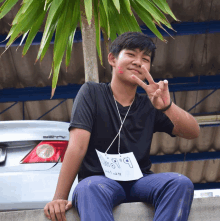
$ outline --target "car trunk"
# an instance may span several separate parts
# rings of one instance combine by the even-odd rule
[[[59,162],[62,162],[64,154],[66,150],[68,143],[69,137],[69,133],[68,129],[69,123],[63,122],[52,121],[34,120],[23,120],[19,121],[1,121],[0,124],[0,172],[14,172],[37,171],[48,170],[53,167]]]
[[[32,171],[47,170],[51,168],[56,165],[56,162],[30,163],[21,164],[21,160],[25,158],[41,141],[37,140],[39,141],[22,141],[8,142],[0,143],[0,173],[5,172],[17,172]]]

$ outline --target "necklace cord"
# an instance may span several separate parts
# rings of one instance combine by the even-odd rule
[[[119,116],[121,123],[121,125],[118,133],[115,138],[114,138],[112,142],[108,148],[105,153],[106,156],[107,152],[112,145],[116,138],[119,136],[118,145],[118,152],[120,156],[120,132],[124,123],[125,120],[132,105],[135,99],[135,97],[133,100],[127,112],[123,121],[122,123],[122,121],[118,107],[118,106],[114,97],[114,94],[113,97],[115,101],[116,106]]]

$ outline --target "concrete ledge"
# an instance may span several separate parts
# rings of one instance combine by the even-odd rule
[[[114,208],[113,213],[115,220],[116,221],[152,221],[154,214],[154,209],[151,205],[144,203],[130,203],[122,204]],[[194,199],[188,221],[220,221],[220,198],[198,198]],[[4,212],[0,212],[0,220],[3,221],[32,221],[48,221],[44,214],[44,210],[22,210],[24,211]],[[79,216],[74,208],[66,212],[67,221],[80,221]]]

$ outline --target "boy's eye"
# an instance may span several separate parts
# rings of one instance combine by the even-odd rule
[[[145,61],[149,62],[149,59],[143,58]],[[134,54],[128,53],[128,55],[130,55],[134,56]]]

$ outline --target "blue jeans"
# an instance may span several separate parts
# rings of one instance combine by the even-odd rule
[[[145,176],[138,180],[132,181],[118,181],[112,180],[104,176],[91,176],[84,179],[77,185],[74,191],[72,201],[73,206],[77,209],[81,221],[114,221],[112,211],[114,207],[122,203],[131,202],[144,202],[152,204],[155,209],[154,221],[187,221],[193,199],[194,191],[194,186],[190,179],[181,174],[169,172],[168,173],[148,174],[142,174]]]

